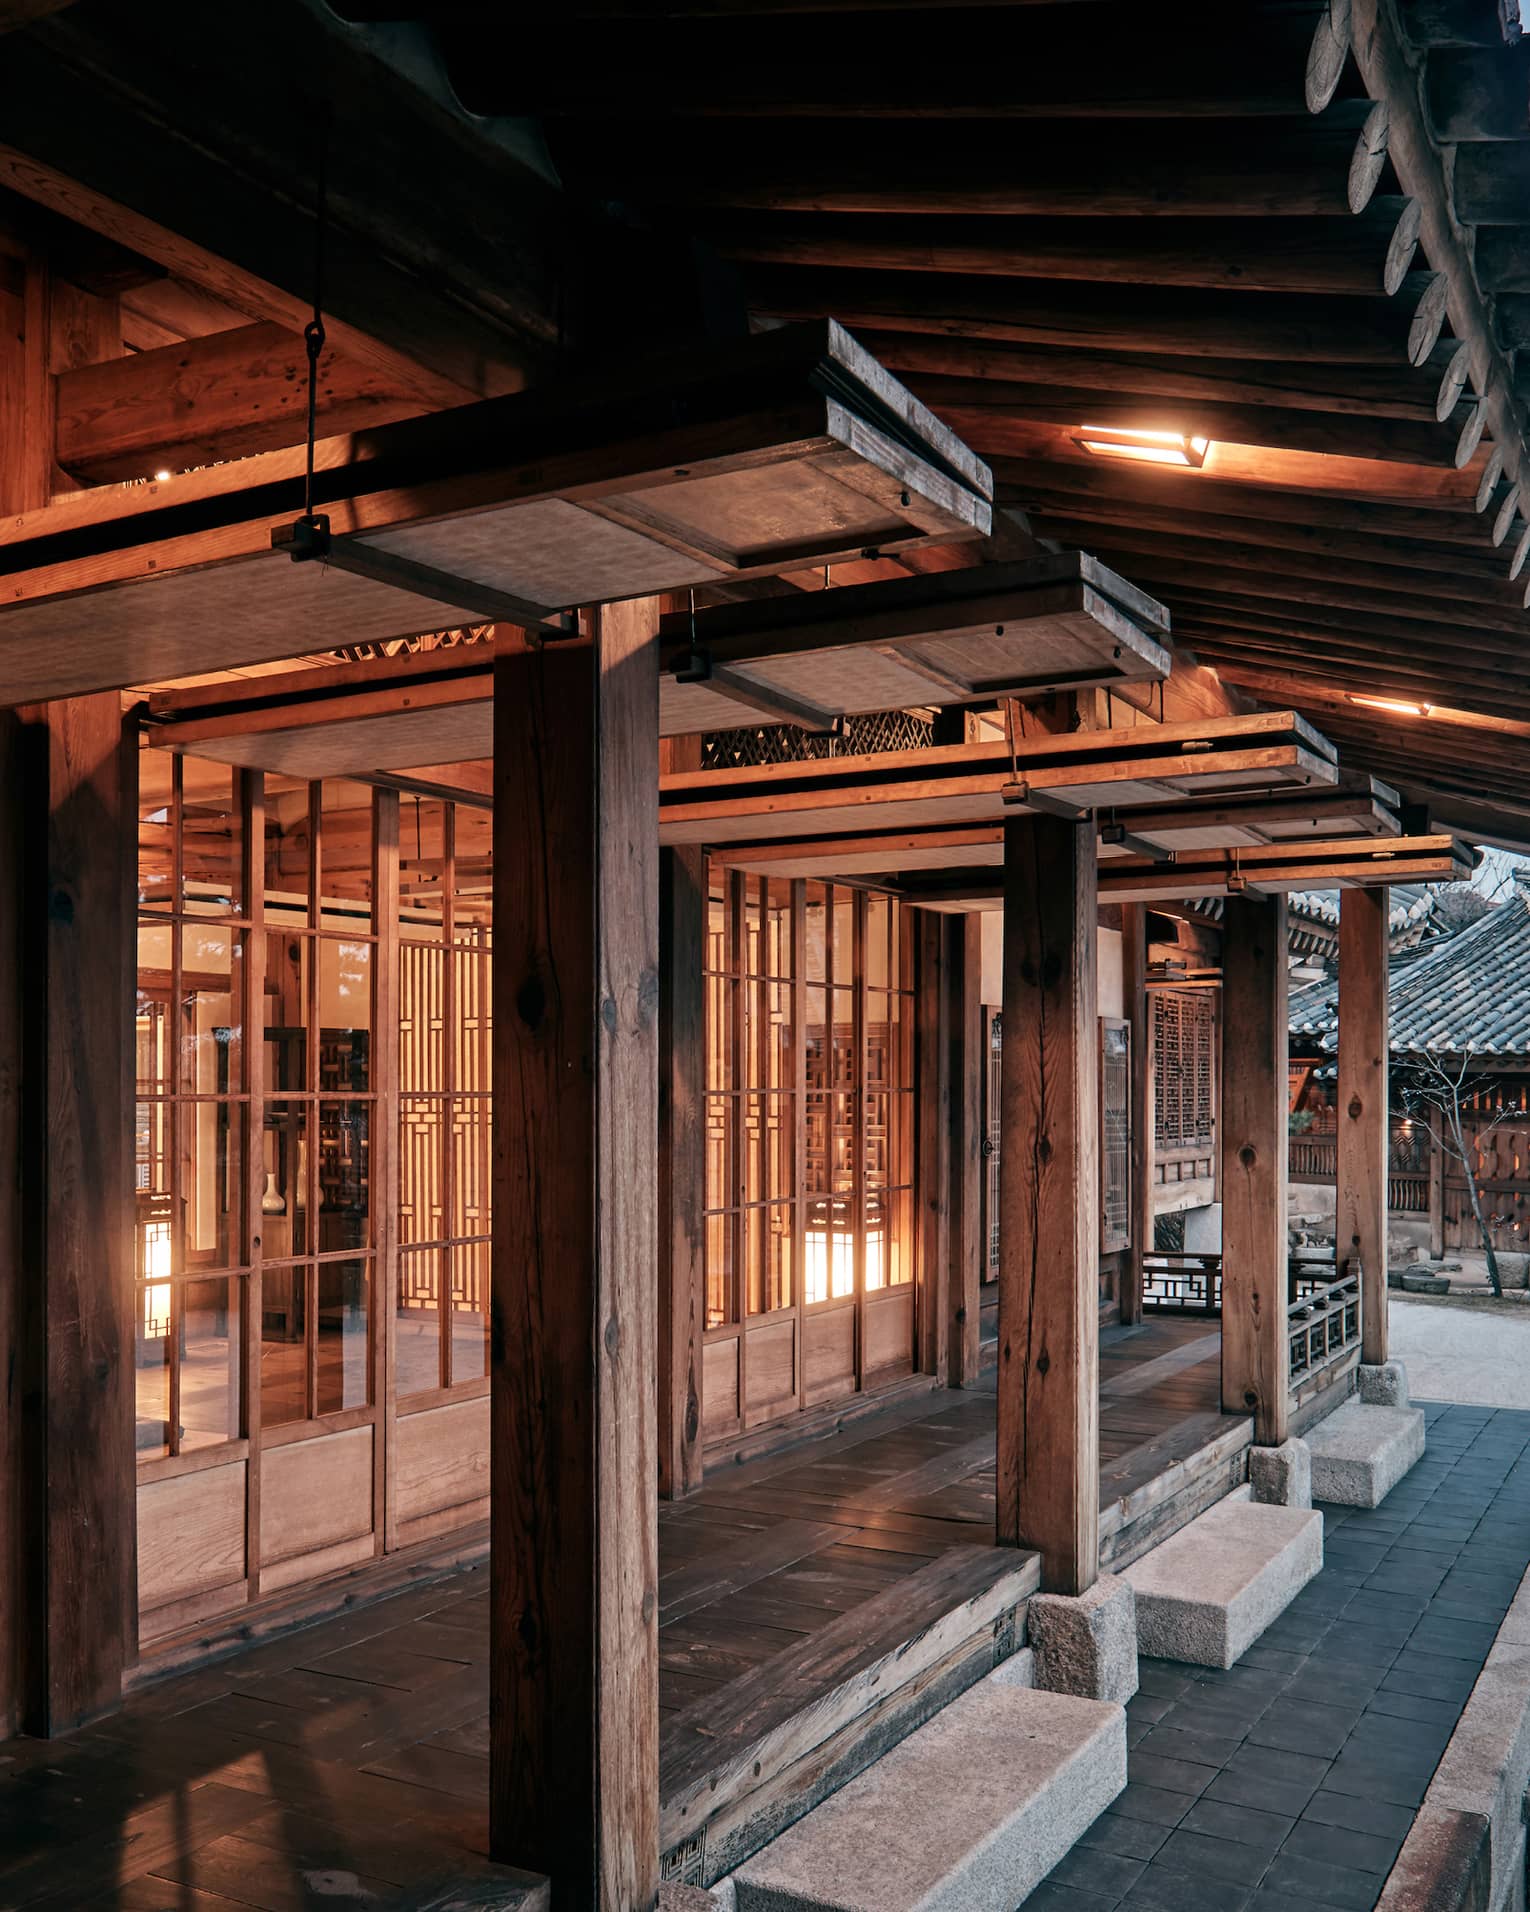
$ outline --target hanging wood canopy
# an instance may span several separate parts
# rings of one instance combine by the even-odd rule
[[[1358,845],[1352,840],[1253,849],[1200,852],[1164,862],[1132,857],[1100,864],[1097,891],[1101,902],[1159,902],[1251,893],[1272,895],[1304,890],[1383,886],[1401,883],[1461,883],[1469,880],[1478,856],[1468,844],[1447,834],[1396,837],[1383,845]],[[1002,879],[986,866],[907,880],[895,887],[905,901],[944,911],[997,910],[1002,907]]]
[[[12,521],[0,542],[0,698],[16,703],[499,618],[535,626],[572,607],[985,534],[991,524],[986,466],[833,322],[817,322],[709,353],[688,353],[380,428],[319,474],[314,501],[329,536],[306,537],[297,522],[304,496],[292,453],[274,453],[177,482],[97,493],[65,523],[53,506]]]
[[[1212,720],[1016,739],[1015,743],[980,743],[744,769],[673,774],[661,780],[660,831],[662,843],[715,845],[771,837],[821,837],[897,827],[912,829],[967,822],[994,822],[1028,809],[1129,811],[1189,797],[1336,784],[1339,774],[1334,749],[1309,724],[1288,710]]]
[[[1097,853],[1102,865],[1148,860],[1185,862],[1208,852],[1285,845],[1304,851],[1307,842],[1349,837],[1394,838],[1403,833],[1396,793],[1374,779],[1362,778],[1351,785],[1306,789],[1297,794],[1271,794],[1206,800],[1189,797],[1179,802],[1131,810],[1119,823],[1101,823]],[[730,843],[711,853],[714,864],[777,877],[852,878],[897,882],[916,872],[1003,866],[1003,824],[951,825],[919,831],[872,831],[853,836]]]
[[[923,705],[936,706],[1162,678],[1170,668],[1165,607],[1083,552],[1023,562],[985,566],[721,606],[662,620],[661,734],[722,729],[766,716],[821,729],[836,716]]]

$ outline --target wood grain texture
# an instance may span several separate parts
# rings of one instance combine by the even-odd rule
[[[491,1346],[492,1540],[491,1839],[495,1855],[550,1872],[567,1907],[653,1907],[658,1886],[658,1723],[656,1474],[658,917],[656,616],[651,600],[601,611],[593,648],[500,658],[496,663],[494,1263]]]
[[[58,372],[56,383],[57,462],[70,472],[92,482],[149,477],[161,465],[173,470],[302,443],[306,432],[307,370],[303,339],[294,329],[267,321]],[[328,350],[320,359],[318,430],[325,436],[358,431],[415,413],[420,401],[375,368]]]
[[[1336,1164],[1336,1252],[1339,1263],[1358,1258],[1362,1272],[1361,1309],[1363,1360],[1376,1365],[1387,1360],[1388,1328],[1387,1254],[1388,1226],[1389,1059],[1388,888],[1342,890],[1338,946],[1339,992]]]
[[[127,876],[136,804],[136,738],[125,732],[118,698],[105,696],[24,710],[11,731],[19,807],[2,820],[14,860],[12,947],[22,1004],[15,1106],[20,1177],[19,1256],[8,1263],[9,1279],[22,1289],[20,1331],[11,1387],[20,1397],[20,1441],[9,1457],[22,1486],[25,1558],[15,1631],[23,1657],[23,1717],[28,1730],[47,1737],[77,1724],[117,1701],[129,1645],[134,1547],[131,1216],[132,928]]]
[[[1289,1415],[1286,1330],[1287,1162],[1287,1015],[1286,906],[1284,897],[1228,896],[1225,907],[1223,945],[1221,1102],[1219,1126],[1223,1230],[1222,1399],[1226,1411],[1253,1413],[1256,1443],[1278,1445],[1286,1439]]]
[[[948,1383],[953,1387],[972,1387],[980,1372],[981,1285],[985,1258],[982,1193],[985,1071],[987,1063],[981,996],[980,917],[974,913],[955,915],[948,924],[944,981],[948,996],[946,1024],[949,1092],[949,1276]]]
[[[1034,816],[1012,819],[1005,828],[1003,1057],[1001,1103],[997,1532],[1000,1544],[1035,1547],[1042,1554],[1042,1587],[1071,1595],[1088,1590],[1098,1571],[1098,1107],[1096,858],[1092,823]]]

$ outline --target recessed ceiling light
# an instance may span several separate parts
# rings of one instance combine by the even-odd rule
[[[1202,468],[1211,440],[1178,432],[1139,430],[1085,424],[1079,428],[1074,441],[1089,453],[1194,469]]]
[[[1430,715],[1433,706],[1404,700],[1369,696],[1350,693],[1347,700],[1353,705],[1416,717],[1426,717]]]

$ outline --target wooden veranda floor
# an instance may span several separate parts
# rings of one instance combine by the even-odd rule
[[[0,1747],[0,1905],[226,1912],[232,1907],[405,1906],[504,1904],[512,1875],[489,1865],[486,1853],[488,1595],[480,1566],[135,1692],[122,1712],[60,1743],[13,1740]],[[664,1842],[676,1872],[714,1878],[776,1823],[853,1772],[1011,1648],[1035,1574],[1034,1557],[993,1547],[994,1402],[991,1388],[917,1396],[799,1450],[719,1472],[694,1499],[661,1513],[661,1788]],[[1217,1413],[1216,1324],[1164,1320],[1102,1337],[1102,1546],[1120,1563],[1224,1491],[1248,1442],[1248,1422]]]

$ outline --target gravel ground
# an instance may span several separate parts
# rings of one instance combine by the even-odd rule
[[[1415,1399],[1507,1408],[1530,1408],[1530,1296],[1511,1294],[1501,1301],[1470,1296],[1437,1303],[1393,1292],[1389,1316],[1389,1353],[1406,1364],[1410,1392]]]

